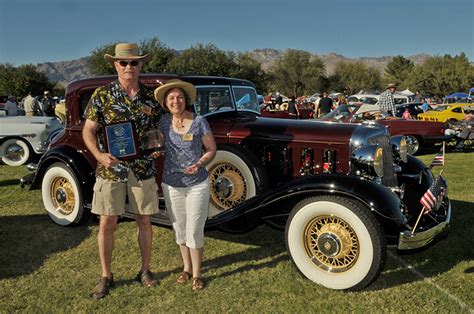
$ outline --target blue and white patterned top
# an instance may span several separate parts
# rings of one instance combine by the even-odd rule
[[[168,113],[161,117],[158,127],[164,136],[166,150],[162,181],[164,183],[174,187],[190,187],[200,183],[208,178],[208,174],[205,168],[201,167],[196,175],[188,175],[183,172],[184,168],[197,162],[203,156],[204,150],[202,140],[204,135],[211,131],[208,122],[204,117],[195,115],[191,125],[187,133],[186,140],[184,134],[179,134],[174,131],[172,125],[172,115]],[[191,140],[189,134],[193,134]]]

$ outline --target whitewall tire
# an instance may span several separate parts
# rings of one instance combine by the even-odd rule
[[[1,144],[0,149],[0,155],[3,161],[6,165],[15,166],[19,166],[25,164],[29,160],[31,152],[29,145],[24,141],[20,139],[9,139]]]
[[[217,150],[216,156],[206,167],[209,173],[211,198],[209,212],[209,218],[215,215],[235,207],[242,202],[254,196],[258,193],[265,189],[267,182],[264,176],[263,169],[257,165],[259,162],[252,159],[249,152],[245,153],[238,149],[233,147],[225,147]]]
[[[42,181],[42,197],[45,208],[49,216],[56,224],[64,226],[75,225],[79,224],[84,216],[84,209],[82,203],[82,192],[78,180],[72,171],[62,163],[54,163],[47,169]]]
[[[292,260],[303,275],[314,282],[331,289],[340,290],[360,290],[368,285],[377,278],[384,265],[386,254],[386,241],[379,224],[370,212],[359,203],[346,198],[334,196],[321,196],[307,198],[296,205],[289,216],[286,227],[285,234],[287,249]]]

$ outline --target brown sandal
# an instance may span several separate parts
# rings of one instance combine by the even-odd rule
[[[187,283],[190,279],[191,278],[191,274],[185,271],[183,271],[178,277],[176,281],[179,284],[183,284]]]
[[[198,277],[194,277],[193,279],[192,288],[193,291],[197,291],[202,289],[206,286],[205,285],[203,281],[202,278]]]

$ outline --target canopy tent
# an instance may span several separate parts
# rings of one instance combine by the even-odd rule
[[[466,99],[470,96],[468,94],[460,92],[455,92],[457,93],[448,94],[450,95],[445,96],[445,98],[450,99]]]
[[[399,92],[399,94],[402,94],[408,97],[410,97],[416,94],[412,92],[411,92],[408,88],[404,90]]]

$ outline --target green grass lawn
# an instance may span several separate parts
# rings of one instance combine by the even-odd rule
[[[99,301],[90,298],[88,294],[99,278],[100,268],[96,240],[99,225],[93,219],[83,226],[71,228],[60,227],[50,221],[43,208],[40,191],[21,189],[17,182],[28,171],[23,167],[0,166],[0,312],[106,312],[162,312],[166,311],[181,312],[309,312],[381,312],[474,312],[474,183],[473,174],[474,154],[447,154],[444,175],[448,180],[453,209],[452,228],[448,238],[427,249],[412,255],[398,255],[395,248],[390,248],[385,269],[377,281],[364,291],[355,293],[336,292],[319,286],[304,278],[290,261],[285,249],[283,233],[264,226],[244,235],[231,235],[216,231],[207,233],[203,271],[208,287],[199,293],[193,293],[190,286],[177,286],[174,281],[181,270],[180,256],[171,230],[154,226],[154,247],[152,261],[152,269],[160,280],[159,287],[147,289],[134,283],[133,279],[140,266],[140,258],[136,240],[136,227],[134,221],[122,221],[117,228],[113,265],[116,286],[106,298]],[[434,155],[421,156],[424,162],[429,163]]]

